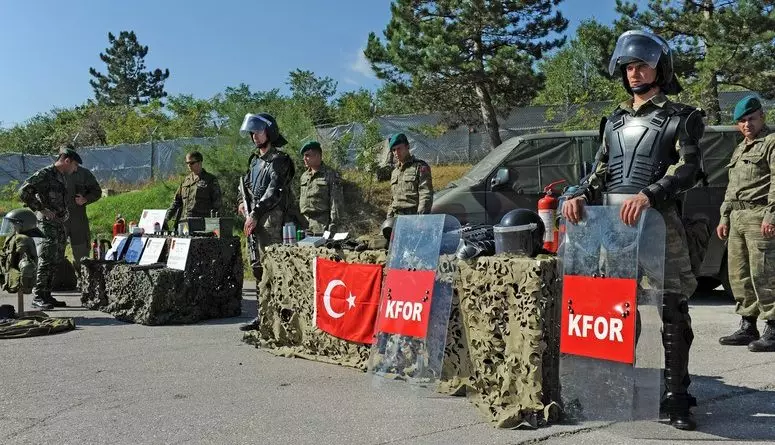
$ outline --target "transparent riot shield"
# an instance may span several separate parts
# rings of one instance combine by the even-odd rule
[[[373,386],[380,386],[400,382],[408,382],[414,387],[434,389],[441,373],[453,292],[453,283],[455,275],[454,261],[440,261],[440,257],[448,256],[453,259],[460,240],[460,222],[449,215],[418,215],[414,216],[398,216],[393,229],[386,274],[383,284],[375,331],[376,337],[371,349],[368,370]]]
[[[561,396],[565,415],[570,421],[593,420],[625,421],[659,419],[660,383],[663,354],[661,339],[661,310],[664,272],[665,226],[662,216],[656,210],[650,209],[643,213],[636,227],[627,226],[620,219],[618,206],[586,206],[583,220],[577,224],[567,223],[561,255],[561,266],[563,270],[563,292],[561,309],[560,368]]]

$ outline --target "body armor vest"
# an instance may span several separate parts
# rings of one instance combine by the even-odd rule
[[[670,165],[674,164],[680,159],[675,147],[678,127],[681,120],[670,107],[664,107],[642,116],[633,116],[622,110],[617,111],[606,124],[604,138],[608,151],[606,191],[610,193],[618,193],[635,194],[662,178]]]
[[[287,200],[288,192],[291,180],[295,173],[293,162],[288,159],[279,159],[282,157],[288,158],[288,154],[276,151],[265,159],[257,156],[251,158],[251,166],[249,172],[249,183],[253,206],[257,205],[268,191],[273,174],[280,176],[273,165],[276,162],[288,161],[290,169],[284,177],[278,177],[277,188],[273,188],[267,197],[273,208],[275,203],[280,203],[284,209],[288,203],[280,201]]]

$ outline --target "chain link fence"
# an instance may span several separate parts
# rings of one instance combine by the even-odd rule
[[[391,162],[390,153],[386,142],[391,134],[401,132],[407,134],[413,155],[431,164],[473,164],[482,159],[493,147],[483,126],[448,126],[440,114],[385,116],[375,118],[382,142],[370,147],[363,147],[366,125],[359,123],[315,128],[315,136],[327,150],[346,141],[342,161],[344,165],[355,166],[360,151],[366,149],[375,151],[378,165],[385,165]],[[178,174],[184,170],[181,158],[194,146],[209,146],[218,142],[216,138],[188,138],[172,140],[83,149],[79,150],[84,162],[100,182],[138,183]],[[561,131],[571,128],[578,129],[579,121],[589,129],[597,129],[597,121],[616,105],[611,102],[596,102],[580,105],[523,107],[500,119],[500,134],[502,142],[519,135],[540,132]],[[0,186],[16,181],[21,183],[34,172],[52,162],[53,156],[10,154],[0,154]],[[719,98],[723,124],[731,123],[731,111],[736,103],[751,92],[722,92]],[[765,110],[775,109],[775,101],[762,100]],[[296,151],[299,147],[287,147],[286,150]]]

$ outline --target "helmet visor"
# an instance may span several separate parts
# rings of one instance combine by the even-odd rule
[[[621,35],[618,40],[613,54],[609,63],[609,73],[612,77],[617,73],[620,67],[629,63],[636,62],[645,62],[652,68],[656,68],[661,56],[669,53],[666,44],[653,35],[639,31],[628,31]]]
[[[239,131],[241,136],[245,137],[254,132],[260,132],[265,130],[271,125],[270,121],[259,115],[250,113],[246,114]]]
[[[15,233],[14,225],[12,221],[6,218],[2,218],[2,222],[0,224],[0,236],[9,236]]]

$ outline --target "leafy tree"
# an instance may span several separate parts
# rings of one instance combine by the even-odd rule
[[[107,74],[103,74],[92,67],[88,72],[95,78],[89,81],[95,93],[95,98],[100,104],[117,105],[133,105],[146,104],[153,99],[160,99],[168,95],[164,90],[164,82],[170,75],[169,70],[156,69],[151,71],[146,71],[144,59],[148,52],[148,46],[142,46],[138,41],[134,31],[121,31],[117,39],[112,33],[108,33],[109,46],[104,53],[100,53],[100,58],[107,66]]]
[[[291,91],[293,99],[301,103],[306,109],[315,125],[330,124],[332,116],[329,102],[336,93],[337,83],[329,77],[319,78],[311,71],[297,69],[289,73],[289,77],[287,83]]]
[[[551,106],[547,111],[547,118],[552,119],[558,116],[564,121],[563,130],[597,128],[600,116],[595,112],[583,106],[590,102],[609,102],[613,105],[603,108],[612,110],[618,102],[625,99],[627,95],[618,77],[611,78],[606,70],[611,51],[610,42],[615,42],[616,36],[614,30],[592,20],[584,22],[580,25],[574,38],[560,50],[538,63],[539,70],[545,77],[544,87],[535,99],[534,104]]]
[[[649,0],[646,10],[641,10],[636,4],[628,1],[617,0],[617,11],[622,15],[617,25],[621,28],[646,28],[669,40],[676,53],[676,72],[686,84],[687,95],[707,110],[709,122],[716,124],[721,123],[721,112],[718,101],[719,89],[729,85],[757,91],[767,98],[775,98],[775,2],[768,0],[695,0],[689,1]]]
[[[364,122],[370,119],[376,110],[375,97],[371,92],[362,88],[357,91],[352,91],[343,93],[335,100],[336,118],[337,122],[341,123],[360,122]]]
[[[555,8],[562,0],[525,0],[518,2],[506,2],[499,0],[398,0],[391,4],[392,17],[384,32],[385,45],[374,33],[370,33],[365,54],[378,77],[405,88],[411,87],[413,95],[441,111],[455,114],[462,120],[469,120],[479,111],[493,146],[499,145],[501,141],[496,113],[528,103],[540,86],[541,78],[533,69],[533,63],[542,57],[544,52],[561,45],[565,39],[545,39],[550,33],[565,31],[568,22]]]

